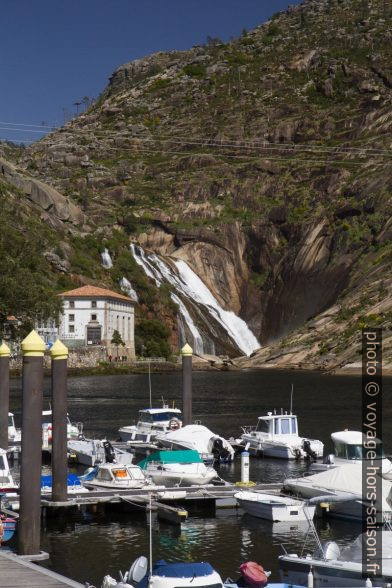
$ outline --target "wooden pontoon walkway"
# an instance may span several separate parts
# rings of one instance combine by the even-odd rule
[[[0,588],[17,588],[21,587],[26,588],[62,588],[66,587],[81,588],[85,588],[85,586],[52,571],[20,558],[0,547]]]

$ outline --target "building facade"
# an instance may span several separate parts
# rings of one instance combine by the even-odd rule
[[[101,346],[107,357],[111,356],[114,359],[118,357],[126,357],[131,359],[135,357],[134,326],[134,313],[135,301],[128,297],[106,289],[88,285],[59,294],[63,301],[63,312],[60,318],[58,333],[59,338],[70,348],[96,346]],[[112,345],[111,340],[116,329],[125,345]]]

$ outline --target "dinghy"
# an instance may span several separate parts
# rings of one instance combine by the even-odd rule
[[[118,448],[114,448],[108,440],[87,439],[83,438],[81,439],[69,439],[67,443],[68,452],[73,456],[78,463],[91,467],[97,464],[112,461],[123,464],[131,464],[134,456],[128,452]]]
[[[316,506],[310,506],[306,507],[306,502],[291,497],[265,494],[260,492],[242,491],[235,494],[234,496],[242,508],[249,514],[256,517],[276,522],[302,522],[314,517],[315,510]]]

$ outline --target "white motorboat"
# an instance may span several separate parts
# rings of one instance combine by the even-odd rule
[[[283,484],[283,489],[303,498],[309,499],[321,496],[330,496],[334,502],[328,505],[328,511],[330,515],[355,520],[361,520],[366,514],[366,509],[370,503],[363,499],[363,481],[362,468],[355,464],[345,464],[326,471],[303,477],[286,479]],[[392,501],[392,482],[380,477],[378,481],[381,492],[381,498],[373,503],[377,510],[377,516],[379,523],[384,523],[392,520],[392,511],[391,507]],[[339,497],[346,500],[338,502],[334,500]]]
[[[297,416],[291,413],[274,414],[269,411],[266,416],[262,416],[258,417],[258,424],[254,427],[243,427],[243,433],[240,438],[236,440],[236,444],[261,457],[266,457],[288,459],[298,459],[307,457],[316,459],[323,457],[323,443],[318,440],[300,437],[298,433],[298,427]]]
[[[157,435],[156,440],[159,446],[173,450],[184,449],[196,450],[205,462],[221,461],[226,462],[231,462],[234,457],[234,449],[228,441],[218,435],[215,434],[206,427],[202,425],[188,425],[180,429],[163,434]]]
[[[276,522],[302,522],[314,517],[316,506],[307,506],[305,501],[286,496],[265,494],[261,492],[246,491],[242,491],[235,494],[234,496],[242,508],[249,514],[256,517],[269,520]]]
[[[123,490],[156,488],[156,486],[149,483],[143,471],[139,466],[132,464],[125,465],[112,463],[103,463],[89,469],[80,479],[83,485],[89,489],[110,489]]]
[[[312,463],[308,472],[315,473],[332,469],[338,466],[348,464],[358,464],[361,468],[366,457],[366,448],[364,451],[364,441],[366,441],[365,435],[362,432],[356,431],[345,430],[331,434],[331,438],[334,446],[334,454],[327,455],[324,459],[323,463]],[[392,464],[390,460],[385,457],[382,442],[378,438],[373,440],[375,446],[371,450],[375,452],[376,456],[372,461],[372,465],[378,465],[381,467],[382,477],[388,480],[392,480]]]
[[[110,442],[104,439],[103,440],[79,438],[77,439],[69,439],[67,443],[68,452],[72,456],[74,456],[76,461],[82,465],[91,466],[108,461],[115,461],[115,463],[128,464],[132,463],[133,455],[126,451],[112,446]]]
[[[375,558],[376,550],[368,560],[369,546],[369,536],[365,533],[361,534],[353,542],[342,549],[335,541],[329,541],[322,545],[312,520],[308,520],[317,548],[313,553],[305,553],[306,539],[300,555],[293,553],[288,554],[282,545],[285,554],[278,557],[281,581],[317,588],[323,588],[329,586],[339,588],[353,587],[351,588],[383,587],[390,586],[392,579],[392,530],[383,530],[380,542],[380,554]],[[325,499],[330,500],[328,496],[321,496],[308,502],[315,504]],[[371,578],[364,575],[366,561],[368,565],[369,574],[373,574]],[[380,577],[375,577],[374,573],[380,574]],[[378,566],[377,570],[374,565]]]
[[[178,408],[170,408],[164,404],[162,408],[147,408],[139,411],[138,421],[136,425],[125,426],[119,429],[120,437],[122,441],[129,441],[133,443],[150,443],[154,442],[156,435],[176,430],[182,427],[181,412]]]
[[[217,471],[211,466],[206,466],[197,451],[191,450],[178,450],[176,451],[158,451],[148,456],[138,464],[142,469],[146,476],[150,478],[154,483],[169,486],[180,485],[184,486],[199,485],[204,485],[210,483],[213,479],[217,477]]]

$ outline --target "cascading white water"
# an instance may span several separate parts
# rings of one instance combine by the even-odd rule
[[[136,261],[144,270],[147,276],[153,279],[158,287],[165,282],[171,284],[184,298],[192,303],[196,302],[205,309],[206,313],[215,319],[222,327],[236,346],[248,355],[260,347],[258,341],[245,322],[233,312],[224,310],[208,288],[189,266],[183,260],[172,260],[178,273],[154,253],[146,254],[142,248],[131,243],[131,251]],[[172,300],[179,306],[179,310],[194,339],[194,348],[197,353],[203,353],[204,346],[202,336],[185,305],[177,294],[171,294]]]
[[[129,246],[135,260],[144,270],[147,276],[153,279],[158,287],[165,281],[171,283],[172,281],[172,272],[169,267],[165,264],[154,254],[146,255],[143,249],[138,246],[137,249],[133,243]],[[204,349],[203,338],[193,320],[185,305],[179,297],[175,294],[171,293],[171,298],[176,305],[178,306],[180,315],[187,326],[193,338],[193,345],[194,351],[198,354],[204,354]],[[183,338],[185,339],[185,333],[182,334]],[[158,267],[153,266],[154,262]]]
[[[102,266],[107,269],[113,268],[112,267],[113,265],[111,257],[109,252],[107,248],[105,248],[103,252],[101,254],[101,258]]]
[[[127,294],[130,298],[136,302],[138,302],[138,297],[136,292],[127,278],[125,276],[121,278],[120,282],[120,286],[121,290]]]
[[[234,312],[225,310],[221,307],[209,289],[188,265],[183,260],[176,260],[175,264],[178,270],[181,281],[184,285],[183,289],[190,297],[206,307],[215,318],[224,328],[235,343],[246,355],[250,355],[254,351],[260,347],[260,345],[256,338],[249,328],[244,320],[237,316]]]

